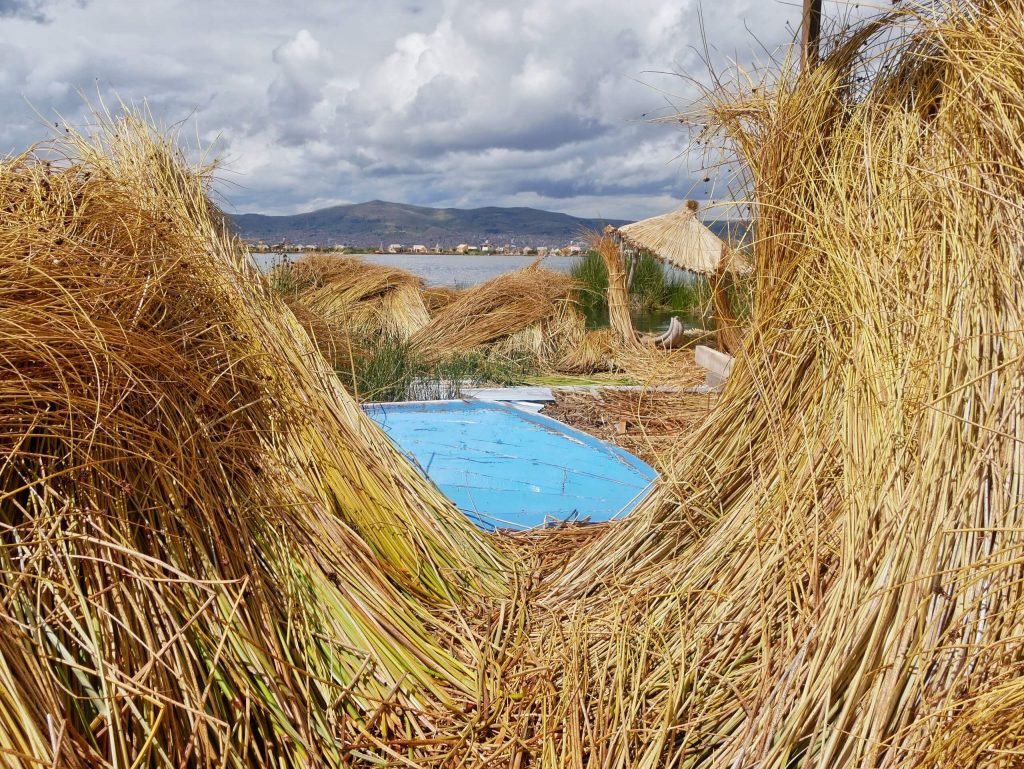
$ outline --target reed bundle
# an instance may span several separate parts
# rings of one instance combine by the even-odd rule
[[[461,291],[457,288],[445,286],[428,286],[423,289],[422,293],[423,301],[431,318],[452,303],[459,295]]]
[[[555,305],[552,313],[492,345],[492,350],[497,354],[513,358],[526,356],[541,366],[550,369],[555,369],[565,356],[567,350],[574,350],[582,343],[586,330],[586,319],[573,301],[558,300]]]
[[[818,68],[736,95],[714,95],[705,123],[732,142],[749,171],[755,215],[758,300],[750,331],[719,405],[696,433],[662,490],[634,515],[573,555],[521,611],[534,642],[527,663],[509,674],[509,687],[530,686],[531,665],[542,662],[558,691],[535,686],[521,702],[520,722],[537,723],[530,753],[544,766],[654,767],[1013,767],[1024,762],[1024,475],[1024,255],[1024,89],[1024,1],[934,4],[927,15],[905,8],[857,28],[835,43]]]
[[[637,342],[637,334],[633,327],[630,309],[630,298],[627,283],[627,271],[624,263],[620,241],[610,234],[606,233],[592,239],[591,247],[599,253],[605,264],[608,275],[608,305],[610,325],[618,340],[620,346],[629,347],[635,346]]]
[[[406,339],[429,322],[430,316],[424,301],[422,279],[407,271],[389,266],[372,264],[356,257],[337,255],[308,255],[297,261],[277,268],[290,274],[281,282],[293,287],[297,300],[331,326],[359,335],[384,335]]]
[[[706,371],[696,363],[693,348],[669,350],[653,347],[648,339],[646,345],[626,345],[618,349],[615,357],[616,367],[634,379],[646,385],[656,387],[695,387],[704,383]]]
[[[428,359],[437,359],[454,352],[467,351],[504,340],[532,327],[537,327],[537,333],[522,342],[535,349],[539,356],[547,357],[552,347],[560,348],[582,333],[582,316],[573,304],[573,280],[564,274],[541,268],[535,264],[525,269],[500,275],[482,284],[463,290],[457,298],[432,318],[427,325],[411,337],[410,342],[414,349]]]
[[[616,369],[615,357],[620,346],[612,329],[586,329],[577,344],[566,350],[561,358],[554,366],[558,372],[573,374],[586,374],[611,371]]]
[[[6,459],[0,467],[0,753],[14,765],[341,765],[362,762],[527,767],[1013,767],[1024,761],[1024,406],[1024,211],[1024,0],[900,9],[836,39],[819,67],[739,94],[712,94],[704,123],[731,142],[748,170],[755,207],[757,301],[750,329],[719,403],[679,450],[666,483],[629,520],[594,531],[543,534],[492,547],[403,462],[345,394],[301,327],[223,235],[200,183],[169,150],[137,126],[111,128],[98,145],[71,136],[55,166],[29,155],[0,164],[0,414]],[[505,276],[459,297],[411,339],[437,356],[502,339],[552,315],[571,290],[564,277],[535,270]]]
[[[474,637],[455,627],[481,597],[502,595],[504,558],[406,462],[344,392],[300,325],[248,262],[206,198],[206,176],[188,170],[173,143],[155,136],[131,115],[89,138],[70,133],[58,144],[0,163],[0,529],[0,762],[7,766],[329,766],[450,751],[472,730],[469,713],[481,695]]]
[[[544,414],[627,450],[658,469],[670,471],[677,460],[675,447],[686,442],[687,436],[705,419],[717,400],[717,394],[685,392],[680,388],[635,387],[575,388],[555,389],[556,404],[544,408]]]
[[[346,323],[337,319],[328,320],[305,305],[293,294],[284,294],[282,297],[287,307],[323,357],[337,370],[349,363],[358,342],[354,340]]]

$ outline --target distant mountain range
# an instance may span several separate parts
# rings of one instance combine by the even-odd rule
[[[524,207],[509,208],[495,207],[468,209],[422,207],[382,201],[373,201],[359,204],[335,206],[297,215],[275,216],[249,213],[229,216],[241,236],[248,242],[261,241],[271,245],[281,243],[326,246],[342,244],[357,247],[375,247],[398,243],[408,246],[422,244],[432,248],[438,244],[449,249],[461,243],[477,245],[487,240],[496,245],[505,245],[513,241],[519,245],[539,245],[562,246],[571,240],[583,238],[587,232],[600,231],[607,224],[618,226],[629,223],[625,220],[584,219],[565,214]]]

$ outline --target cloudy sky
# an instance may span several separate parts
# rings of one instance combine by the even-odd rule
[[[719,193],[701,182],[700,162],[680,128],[648,121],[693,101],[698,89],[686,77],[706,80],[701,23],[715,62],[764,60],[793,39],[800,15],[798,0],[298,0],[290,4],[275,0],[0,0],[0,153],[19,151],[47,134],[57,114],[80,126],[86,119],[85,99],[147,101],[158,122],[183,124],[186,139],[212,149],[223,159],[221,194],[233,212],[294,213],[334,204],[380,199],[435,206],[527,205],[585,216],[640,218],[671,208],[685,197],[709,198]]]

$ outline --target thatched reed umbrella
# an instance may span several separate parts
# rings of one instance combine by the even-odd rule
[[[639,249],[646,250],[660,261],[678,268],[711,277],[719,345],[724,351],[733,352],[738,348],[740,340],[735,314],[728,299],[728,288],[735,274],[748,274],[752,268],[743,255],[724,242],[697,218],[697,201],[690,200],[680,209],[617,228],[617,233],[621,240]]]

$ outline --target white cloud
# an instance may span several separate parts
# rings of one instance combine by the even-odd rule
[[[0,53],[0,102],[8,119],[0,129],[0,151],[18,150],[44,135],[32,108],[84,122],[86,111],[78,92],[135,101],[148,99],[158,119],[170,124],[184,119],[195,124],[194,134],[223,153],[226,166],[224,198],[235,209],[290,213],[322,204],[381,198],[431,205],[536,205],[578,214],[631,217],[652,214],[687,195],[704,195],[695,161],[686,159],[687,138],[681,131],[644,120],[697,96],[698,89],[686,79],[658,73],[677,72],[704,78],[702,27],[715,47],[710,54],[717,64],[730,57],[749,61],[762,44],[770,49],[789,41],[800,10],[791,2],[740,0],[705,2],[699,17],[697,0],[396,0],[284,3],[254,0],[242,6],[226,0],[148,0],[144,12],[125,14],[122,0],[93,0],[87,5],[57,1],[20,3],[21,8],[46,10],[48,24],[10,16],[0,18],[0,33],[9,42]]]

